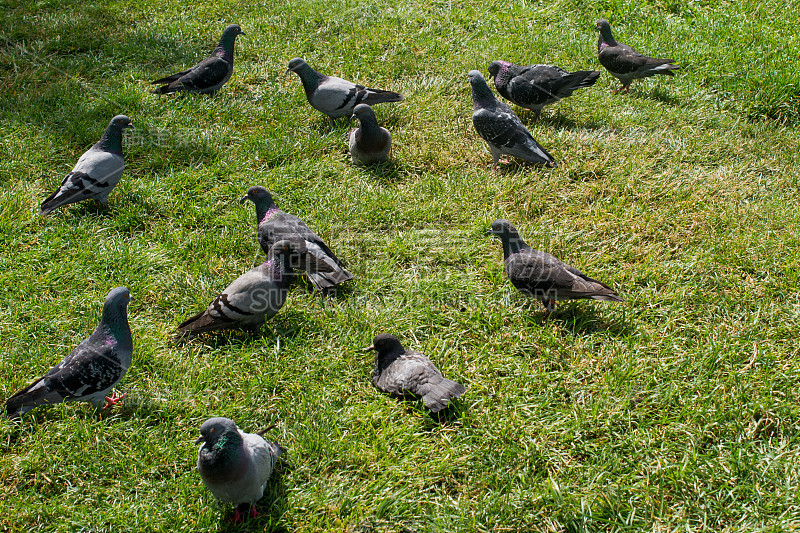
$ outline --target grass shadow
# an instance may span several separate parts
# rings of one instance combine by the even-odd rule
[[[558,309],[547,318],[542,319],[559,324],[562,328],[575,336],[584,335],[591,335],[597,333],[605,333],[618,338],[629,336],[633,332],[629,324],[605,319],[598,306],[575,303]]]
[[[370,165],[364,165],[360,167],[373,178],[385,184],[396,184],[404,180],[408,174],[407,167],[401,162],[391,157],[388,161]]]
[[[633,98],[642,99],[648,99],[664,103],[674,107],[686,107],[685,102],[673,94],[669,92],[662,86],[652,87],[649,91],[644,91],[634,90],[629,92],[628,95]]]

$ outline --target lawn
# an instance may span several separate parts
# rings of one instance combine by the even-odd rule
[[[128,308],[134,343],[133,364],[117,389],[128,394],[123,406],[101,416],[87,403],[36,408],[17,425],[0,417],[0,530],[12,532],[278,531],[282,532],[721,531],[794,531],[800,528],[800,327],[800,194],[800,3],[599,0],[400,2],[293,0],[287,3],[7,0],[0,8],[0,395],[2,401],[62,360],[96,325],[108,290],[125,284],[137,300]],[[176,345],[171,337],[178,322],[204,308],[227,284],[261,260],[252,205],[236,202],[252,184],[270,188],[280,208],[304,218],[345,262],[356,278],[325,298],[298,282],[283,309],[255,335],[232,333]],[[533,135],[560,163],[555,170],[513,162],[493,173],[490,153],[471,125],[472,104],[466,73],[498,59],[604,71],[596,85],[545,109],[540,120],[518,109]],[[195,470],[199,426],[210,416],[230,416],[246,431],[264,430],[289,451],[259,506],[263,516],[232,528]],[[307,104],[298,76],[283,74],[295,55],[325,73],[406,95],[406,101],[374,108],[394,139],[393,162],[376,168],[353,168],[346,150],[351,123],[330,121]],[[511,219],[531,246],[550,252],[620,292],[625,303],[567,302],[546,321],[540,304],[518,293],[504,275],[499,241],[483,235],[495,218]],[[434,420],[418,402],[397,401],[372,387],[372,356],[361,351],[381,331],[426,354],[468,391],[443,420]],[[126,172],[106,208],[90,200],[39,218],[37,208],[117,113],[129,115],[138,130],[125,143]],[[208,54],[229,22],[242,25],[233,77],[217,95],[155,96],[148,81],[187,68]],[[634,81],[629,94],[609,94],[618,84],[597,62],[595,20],[609,18],[617,39],[653,56],[673,58],[684,67],[675,77]]]

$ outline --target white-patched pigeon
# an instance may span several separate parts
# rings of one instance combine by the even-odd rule
[[[63,401],[80,401],[89,402],[97,408],[116,404],[126,396],[108,395],[125,374],[132,362],[132,339],[127,317],[127,307],[132,298],[127,287],[119,287],[110,291],[105,300],[101,321],[92,334],[78,345],[70,354],[44,376],[9,398],[4,407],[9,418],[18,418],[30,410],[40,405],[59,403]]]
[[[197,439],[196,444],[203,443],[198,452],[197,467],[204,484],[214,496],[218,504],[232,504],[236,506],[233,523],[241,522],[249,507],[249,514],[252,519],[258,515],[255,503],[262,497],[268,481],[283,450],[278,444],[266,440],[259,434],[242,432],[231,419],[220,417],[207,419],[200,428],[201,436]]]
[[[623,90],[628,91],[632,80],[654,76],[659,74],[673,76],[673,70],[680,69],[680,65],[675,65],[673,59],[658,59],[644,56],[629,46],[618,42],[614,39],[609,22],[602,19],[597,22],[595,27],[600,33],[598,41],[598,55],[600,63],[615,77],[622,83],[622,87],[611,92],[616,93]]]
[[[504,153],[530,162],[548,165],[555,167],[556,163],[552,156],[534,139],[518,117],[508,105],[498,101],[479,71],[473,70],[468,73],[471,88],[474,108],[473,117],[473,123],[477,132],[488,144],[493,157],[494,163],[493,169],[497,169],[499,159]]]
[[[502,96],[519,106],[535,111],[537,120],[543,107],[556,102],[561,99],[571,96],[574,90],[593,86],[600,75],[600,71],[578,71],[571,73],[557,66],[540,64],[524,66],[516,65],[506,61],[497,60],[491,63],[488,68],[489,75],[494,78],[495,87]]]
[[[624,300],[613,290],[601,282],[590,278],[576,269],[568,265],[549,253],[533,249],[524,242],[515,228],[508,220],[500,219],[494,221],[487,235],[494,235],[501,240],[504,254],[505,270],[512,284],[522,293],[540,300],[548,313],[555,311],[557,300],[580,299],[589,299],[620,302]]]
[[[425,406],[432,412],[436,413],[448,407],[451,399],[461,396],[467,390],[461,384],[445,378],[429,358],[417,351],[405,349],[396,336],[389,334],[380,334],[373,338],[373,344],[364,351],[376,351],[373,375],[373,383],[376,388],[397,397],[421,397]]]
[[[388,130],[380,126],[377,121],[374,112],[368,104],[359,104],[354,108],[353,117],[360,121],[360,127],[352,131],[349,140],[349,146],[352,163],[356,165],[366,165],[384,162],[388,159],[391,149],[391,135]]]
[[[181,91],[204,93],[215,93],[229,80],[233,72],[235,40],[238,35],[245,35],[240,26],[236,24],[230,24],[224,31],[218,45],[206,59],[187,70],[153,81],[152,84],[163,85],[152,92],[156,94],[169,94]]]
[[[287,72],[292,71],[296,72],[301,80],[308,100],[311,106],[333,119],[352,116],[355,106],[362,103],[372,105],[388,102],[398,102],[403,100],[403,96],[395,92],[368,88],[337,77],[324,75],[314,70],[302,58],[294,58],[289,62]]]
[[[220,293],[205,310],[189,318],[180,324],[177,329],[177,339],[189,338],[201,333],[224,329],[241,329],[256,330],[268,319],[274,316],[286,302],[294,267],[315,268],[316,264],[307,259],[308,254],[305,244],[299,239],[277,241],[271,248],[265,262],[240,276]]]
[[[259,186],[249,187],[248,193],[239,200],[243,203],[247,200],[254,202],[258,229],[258,238],[260,245],[264,251],[270,250],[274,243],[282,239],[292,239],[299,238],[303,240],[309,254],[315,259],[313,268],[305,269],[309,280],[317,290],[328,289],[353,278],[352,274],[345,269],[342,263],[323,240],[315,233],[298,217],[284,212],[276,206],[270,193],[266,188]]]
[[[47,215],[59,207],[92,198],[98,200],[101,204],[106,204],[110,193],[120,180],[125,166],[122,151],[123,129],[134,128],[129,118],[123,115],[116,115],[111,121],[99,141],[81,156],[72,170],[64,179],[59,188],[42,202],[39,215]]]

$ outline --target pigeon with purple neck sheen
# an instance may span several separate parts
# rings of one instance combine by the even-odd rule
[[[492,154],[494,163],[493,169],[497,169],[501,155],[507,154],[530,162],[552,166],[557,166],[553,158],[532,136],[518,117],[508,105],[498,101],[479,71],[473,70],[468,73],[471,88],[474,109],[473,116],[473,123],[476,131],[487,143]]]
[[[384,90],[368,88],[334,76],[327,76],[314,70],[302,58],[293,58],[289,63],[286,73],[293,71],[300,77],[307,99],[311,106],[325,114],[332,120],[342,117],[351,117],[356,106],[362,103],[372,105],[388,102],[399,102],[403,100],[403,96],[395,92]]]
[[[672,71],[681,68],[671,59],[658,59],[643,55],[627,45],[618,42],[614,39],[610,25],[607,20],[601,19],[596,24],[595,29],[599,30],[598,49],[598,57],[601,64],[615,77],[622,83],[622,87],[611,92],[616,93],[623,90],[628,91],[631,83],[634,79],[639,79],[661,74],[671,76],[675,75]]]
[[[535,118],[539,118],[542,108],[559,100],[571,96],[576,89],[590,87],[595,83],[600,75],[600,71],[577,71],[571,73],[557,66],[540,64],[524,66],[516,65],[506,61],[497,60],[491,63],[488,68],[489,75],[494,78],[495,87],[502,96],[521,107],[532,110],[536,113]]]
[[[279,445],[264,439],[261,434],[242,432],[233,420],[221,417],[207,419],[200,428],[201,436],[196,440],[196,444],[202,444],[198,451],[197,468],[204,483],[219,504],[232,504],[236,506],[233,519],[233,523],[239,523],[248,512],[251,518],[258,516],[255,503],[262,497],[268,481],[284,449]]]
[[[504,256],[505,270],[511,282],[520,292],[540,300],[549,314],[556,309],[556,300],[581,299],[589,299],[622,302],[623,300],[613,289],[599,281],[593,279],[546,252],[532,249],[520,236],[516,229],[508,220],[498,219],[493,222],[486,235],[494,235],[501,240]]]
[[[312,269],[319,267],[313,259],[309,260],[305,244],[299,239],[277,241],[271,248],[266,261],[240,276],[227,287],[210,303],[206,309],[182,322],[178,327],[176,338],[190,338],[202,333],[225,329],[240,329],[257,330],[268,319],[276,315],[286,301],[295,266]]]
[[[134,128],[129,118],[123,114],[113,117],[99,141],[81,156],[70,173],[65,177],[58,189],[49,196],[42,202],[39,215],[47,215],[59,207],[92,198],[105,205],[108,201],[109,194],[121,179],[125,167],[122,150],[123,129]]]
[[[240,26],[236,24],[230,24],[224,31],[217,46],[208,57],[196,65],[184,71],[155,80],[151,84],[162,85],[153,91],[154,94],[170,94],[182,91],[214,94],[231,78],[233,71],[235,42],[238,35],[245,35]]]
[[[352,131],[349,140],[349,146],[352,163],[356,165],[366,165],[384,162],[388,159],[391,149],[391,135],[388,130],[380,126],[371,107],[365,104],[359,104],[354,108],[353,117],[360,121],[360,127]]]
[[[88,402],[98,408],[117,404],[124,396],[108,395],[125,374],[132,362],[132,338],[127,316],[127,307],[132,298],[127,287],[119,287],[110,291],[106,297],[100,322],[92,334],[78,345],[73,351],[41,378],[12,396],[6,401],[5,410],[9,418],[18,418],[37,406],[68,401],[79,401]]]
[[[421,397],[425,406],[434,414],[448,407],[451,400],[460,396],[466,391],[465,387],[454,381],[445,378],[429,358],[417,351],[404,348],[396,336],[389,334],[381,334],[374,337],[373,344],[364,351],[376,351],[372,382],[376,388],[397,397]]]
[[[309,254],[314,257],[317,267],[313,269],[306,269],[306,274],[309,280],[317,290],[328,289],[353,278],[352,274],[345,269],[342,263],[323,240],[315,233],[298,217],[287,213],[281,210],[276,206],[270,193],[266,188],[259,186],[253,186],[248,189],[247,193],[239,200],[243,203],[248,200],[252,201],[255,207],[259,243],[263,250],[267,251],[276,242],[282,239],[291,239],[298,238],[302,240]]]

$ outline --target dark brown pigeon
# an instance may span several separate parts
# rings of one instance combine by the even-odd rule
[[[549,314],[556,309],[556,300],[581,299],[588,299],[623,302],[616,292],[606,285],[589,277],[546,252],[534,250],[523,241],[515,228],[508,220],[498,219],[493,222],[486,235],[494,235],[501,240],[504,254],[505,270],[512,284],[524,294],[540,300]]]
[[[243,203],[247,200],[254,202],[258,227],[258,239],[262,248],[266,253],[278,240],[301,238],[305,243],[308,253],[314,257],[317,263],[326,266],[305,270],[308,278],[317,290],[328,289],[353,278],[352,274],[345,269],[341,262],[322,239],[315,233],[298,217],[284,212],[276,206],[270,193],[266,188],[259,186],[249,187],[248,193],[239,200]]]
[[[421,397],[424,404],[433,414],[447,408],[451,399],[461,396],[466,390],[461,384],[445,378],[428,357],[416,351],[405,349],[397,338],[390,334],[381,334],[374,337],[373,343],[366,351],[376,350],[373,383],[377,389],[398,397]]]
[[[522,66],[499,60],[491,63],[488,68],[489,75],[494,78],[495,87],[502,96],[519,106],[534,111],[537,120],[543,107],[556,102],[561,99],[571,96],[574,90],[593,86],[600,75],[600,71],[578,71],[571,73],[557,66],[540,64],[534,65]]]
[[[240,26],[235,23],[226,27],[217,46],[208,57],[190,69],[153,81],[152,84],[161,84],[162,86],[154,90],[153,94],[169,94],[181,91],[204,93],[214,93],[222,87],[231,77],[233,70],[235,40],[238,35],[245,35]]]
[[[674,76],[673,70],[679,69],[680,65],[675,65],[673,59],[658,59],[644,56],[629,46],[618,42],[613,37],[610,25],[607,20],[602,19],[597,22],[595,27],[600,33],[598,43],[598,56],[601,64],[615,77],[622,83],[622,87],[611,92],[616,93],[623,90],[628,91],[632,80],[649,77],[659,74]]]

